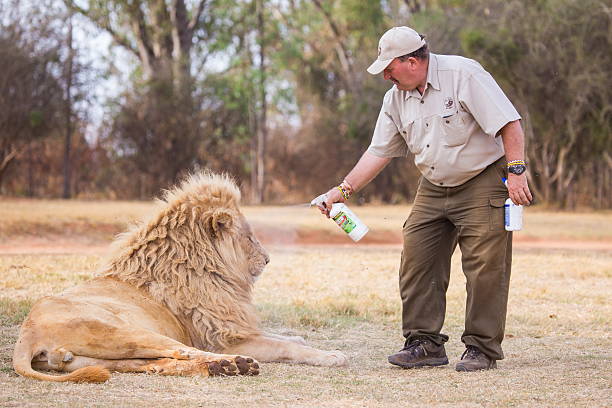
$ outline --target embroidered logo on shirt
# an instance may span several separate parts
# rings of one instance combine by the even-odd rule
[[[444,108],[446,109],[450,109],[453,107],[454,103],[454,102],[453,98],[449,97],[446,97],[444,100]]]

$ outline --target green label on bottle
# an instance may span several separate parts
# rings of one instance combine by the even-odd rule
[[[333,219],[346,233],[350,233],[356,226],[355,222],[348,217],[344,212],[339,212]]]

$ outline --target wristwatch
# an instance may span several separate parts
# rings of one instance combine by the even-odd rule
[[[526,166],[523,164],[516,164],[508,166],[508,172],[516,175],[520,175],[526,171]]]

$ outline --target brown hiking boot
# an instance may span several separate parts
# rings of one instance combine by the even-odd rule
[[[468,345],[464,353],[462,354],[461,361],[457,363],[455,367],[456,371],[462,371],[469,372],[473,371],[495,369],[496,367],[496,360],[491,359],[479,350],[477,347]]]
[[[448,364],[449,362],[443,345],[439,346],[428,340],[420,339],[414,339],[409,344],[407,343],[401,351],[388,357],[389,363],[405,368],[414,368],[426,366],[439,366]]]

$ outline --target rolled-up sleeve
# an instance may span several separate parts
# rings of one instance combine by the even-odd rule
[[[482,69],[482,71],[472,74],[464,83],[460,89],[458,97],[462,105],[468,110],[485,133],[491,136],[496,136],[503,126],[510,122],[521,119],[520,115],[494,79],[489,73]]]
[[[397,126],[394,122],[390,110],[390,95],[386,94],[384,100],[383,105],[378,117],[370,146],[368,147],[367,151],[375,156],[388,158],[395,157],[405,157],[407,154],[407,146],[405,141],[400,134]]]

